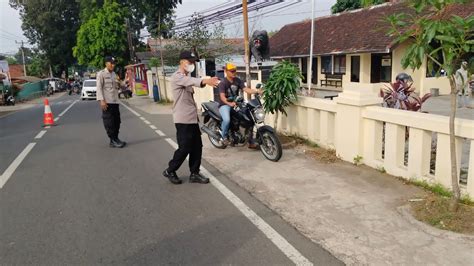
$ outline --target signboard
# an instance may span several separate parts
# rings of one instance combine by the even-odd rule
[[[382,64],[380,65],[385,66],[391,66],[391,59],[382,59]]]
[[[0,73],[2,73],[2,77],[3,76],[7,78],[3,79],[3,84],[8,85],[10,85],[9,74],[9,66],[7,61],[5,60],[0,60]]]

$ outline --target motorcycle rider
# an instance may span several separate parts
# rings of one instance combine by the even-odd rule
[[[223,144],[227,145],[231,144],[228,138],[228,133],[230,125],[230,115],[231,111],[236,105],[235,100],[237,97],[242,95],[243,91],[249,94],[261,94],[262,90],[253,89],[246,87],[243,81],[236,76],[237,68],[233,63],[227,63],[224,68],[226,74],[226,78],[220,82],[218,86],[219,94],[219,111],[221,115],[222,119],[221,129],[222,139]],[[257,147],[253,140],[253,131],[250,131],[249,136],[249,148],[256,149]]]

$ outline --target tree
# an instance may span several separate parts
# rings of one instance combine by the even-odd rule
[[[125,19],[127,16],[127,11],[116,2],[111,0],[106,0],[102,9],[98,10],[92,17],[81,26],[78,32],[76,45],[73,49],[73,54],[78,60],[79,64],[97,67],[99,68],[103,67],[105,56],[111,55],[115,56],[120,64],[126,63],[127,55],[127,33],[125,23]]]
[[[461,61],[464,55],[474,51],[474,16],[471,15],[466,18],[464,18],[450,14],[450,10],[456,5],[465,3],[461,0],[411,0],[410,5],[413,10],[414,15],[400,14],[395,14],[388,17],[387,20],[391,26],[389,34],[396,37],[396,43],[411,42],[402,60],[402,64],[404,68],[419,69],[427,58],[437,66],[436,76],[440,77],[442,68],[446,73],[450,81],[451,93],[451,109],[449,121],[451,171],[451,180],[453,193],[453,197],[451,203],[451,210],[456,211],[460,197],[460,190],[458,180],[458,173],[456,160],[455,131],[454,125],[456,113],[456,95],[457,91],[455,79],[455,72]]]
[[[359,9],[363,7],[368,7],[374,5],[383,4],[381,3],[387,2],[384,0],[337,0],[337,1],[331,8],[332,15],[333,14],[340,13],[342,12]]]
[[[48,59],[48,64],[52,65],[57,72],[59,74],[75,61],[72,54],[72,47],[74,46],[76,34],[80,24],[79,15],[79,5],[78,1],[44,0],[30,0],[26,1],[10,0],[10,5],[14,8],[20,11],[20,15],[22,19],[22,28],[30,43],[37,45],[39,49],[45,53]]]
[[[284,60],[276,65],[272,70],[270,76],[265,85],[263,94],[264,102],[264,108],[266,112],[275,113],[274,127],[276,130],[277,126],[278,116],[280,112],[287,116],[286,108],[294,103],[297,99],[297,91],[300,87],[301,81],[303,77],[297,66],[288,61]]]
[[[29,61],[27,65],[27,71],[29,76],[44,77],[48,76],[49,70],[48,60],[46,55],[38,50],[31,50],[30,52]]]
[[[177,63],[180,51],[186,49],[191,49],[196,50],[201,58],[214,58],[227,55],[232,52],[231,44],[226,39],[223,23],[214,26],[214,28],[210,28],[204,24],[204,21],[201,15],[194,13],[189,21],[190,29],[185,31],[178,32],[173,34],[173,44],[165,47],[166,51],[165,58],[167,63]]]
[[[8,56],[7,58],[6,56],[6,60],[9,65],[19,64],[18,63],[18,62],[15,57]]]

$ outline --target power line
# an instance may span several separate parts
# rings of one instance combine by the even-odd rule
[[[14,34],[2,29],[0,29],[0,33],[2,33],[3,31],[4,35],[7,34],[14,38],[25,38],[18,35]]]

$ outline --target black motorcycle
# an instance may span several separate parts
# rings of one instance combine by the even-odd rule
[[[257,94],[255,99],[245,102],[242,97],[238,97],[235,101],[237,105],[231,112],[231,119],[229,131],[229,138],[231,145],[245,145],[249,142],[250,134],[256,134],[256,141],[259,145],[261,151],[268,160],[276,162],[280,160],[282,156],[282,147],[275,130],[271,127],[265,124],[265,112],[259,96]],[[208,136],[211,143],[215,148],[224,149],[227,147],[223,142],[221,136],[221,124],[222,120],[219,110],[219,103],[211,101],[202,104],[203,109],[202,113],[204,124],[201,128]]]

